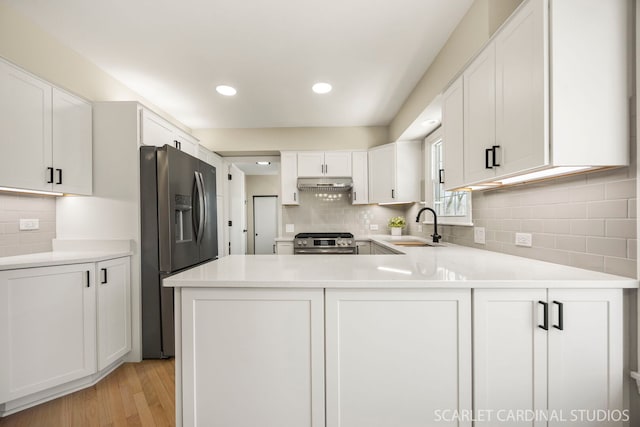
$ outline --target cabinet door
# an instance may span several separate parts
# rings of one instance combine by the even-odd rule
[[[299,205],[299,201],[297,185],[297,177],[298,169],[297,156],[295,152],[281,152],[281,168],[280,173],[281,177],[282,205]]]
[[[142,144],[161,147],[167,144],[175,147],[174,139],[174,130],[173,126],[163,119],[151,112],[143,108],[141,115],[142,115],[142,127],[141,140]]]
[[[0,340],[3,344],[3,350],[0,354],[0,402],[5,402],[96,373],[96,295],[94,275],[95,264],[91,263],[63,266],[0,271]]]
[[[487,159],[487,149],[491,149],[496,144],[495,133],[495,46],[492,42],[469,66],[463,74],[464,108],[464,176],[466,183],[470,184],[490,178],[495,177],[495,168],[492,168],[492,158]],[[497,164],[501,163],[498,155]],[[496,154],[501,154],[498,149]]]
[[[547,331],[538,327],[544,323],[544,309],[538,301],[546,302],[547,289],[476,289],[474,293],[474,364],[474,401],[476,410],[495,411],[491,420],[475,422],[477,426],[490,426],[497,425],[496,416],[498,410],[530,410],[541,411],[547,409]],[[539,426],[530,422],[529,426]]]
[[[356,254],[359,255],[369,255],[371,254],[372,246],[371,242],[367,241],[356,241]]]
[[[455,189],[464,186],[464,142],[463,138],[464,134],[464,124],[463,79],[459,78],[444,92],[442,104],[443,150],[444,170],[442,174],[438,173],[436,176],[441,177],[444,182],[444,188],[447,190]]]
[[[293,255],[294,253],[294,246],[293,242],[276,242],[277,254],[280,255]]]
[[[325,165],[324,156],[324,152],[297,152],[297,177],[319,177],[324,175],[324,169]]]
[[[324,152],[324,175],[328,177],[352,177],[352,152]]]
[[[353,179],[352,198],[352,204],[369,204],[368,195],[368,155],[366,151],[357,151],[352,153],[352,175]]]
[[[199,146],[197,140],[189,135],[181,131],[177,130],[174,133],[174,146],[184,152],[195,157],[198,157],[198,148]]]
[[[549,339],[549,409],[567,414],[573,409],[598,410],[623,410],[623,329],[622,290],[618,289],[602,290],[589,289],[573,290],[551,289],[549,293],[550,318]],[[549,422],[550,427],[566,425],[560,422]],[[608,426],[622,425],[611,422]],[[575,425],[594,425],[589,423],[580,424]]]
[[[324,321],[323,290],[189,289],[182,289],[182,319],[189,319],[182,323],[183,425],[221,427],[235,426],[294,427],[324,427]]]
[[[544,24],[545,2],[529,2],[508,22],[495,39],[496,87],[496,145],[499,145],[501,165],[496,171],[497,176],[523,171],[546,165],[549,161],[549,129],[548,125],[549,105],[547,48],[548,44],[547,29]]]
[[[52,190],[52,185],[48,168],[52,167],[51,122],[51,86],[32,76],[11,66],[4,62],[0,61],[0,130],[3,140],[0,158],[0,186],[37,190]]]
[[[393,202],[396,195],[396,150],[394,144],[389,144],[379,148],[375,148],[369,151],[368,156],[369,194],[369,203]]]
[[[460,426],[471,426],[471,422],[448,422],[437,419],[437,410],[471,410],[471,311],[469,290],[328,290],[326,292],[326,364],[327,427],[383,427],[392,426],[415,427],[451,425]]]
[[[98,332],[98,370],[102,370],[131,351],[131,300],[130,277],[130,260],[126,257],[97,263],[98,282],[97,286]]]
[[[53,131],[53,156],[54,178],[53,190],[59,192],[84,195],[92,195],[92,109],[90,104],[78,98],[60,90],[54,88],[52,101],[53,109],[52,127]]]

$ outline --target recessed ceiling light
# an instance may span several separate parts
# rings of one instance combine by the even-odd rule
[[[434,119],[430,119],[423,121],[421,124],[422,126],[427,127],[434,125],[436,125],[438,122],[438,120]]]
[[[216,87],[216,91],[220,94],[226,96],[233,96],[237,93],[236,89],[230,86],[226,85],[220,85]]]
[[[319,83],[315,83],[312,87],[312,90],[316,93],[321,94],[325,94],[331,91],[333,89],[332,88],[331,84],[324,82],[317,82]]]
[[[256,164],[259,165],[264,166],[269,165],[272,163],[269,161],[256,161]]]

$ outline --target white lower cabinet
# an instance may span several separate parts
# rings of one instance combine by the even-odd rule
[[[0,353],[0,404],[96,373],[96,300],[95,263],[0,271],[0,340],[3,344],[3,349]]]
[[[292,241],[277,241],[275,244],[276,249],[275,253],[279,255],[293,255],[294,253],[294,245]]]
[[[499,419],[525,411],[547,414],[551,420],[547,423],[538,416],[538,422],[516,424],[533,426],[594,425],[578,422],[583,415],[593,417],[596,410],[622,410],[623,378],[623,327],[622,290],[576,289],[481,289],[474,291],[474,394],[475,410],[492,414],[486,422],[475,422],[479,426],[517,425]],[[599,425],[618,426],[623,423],[610,422]]]
[[[102,370],[126,354],[131,350],[131,300],[130,277],[130,263],[128,257],[110,260],[97,263],[97,272],[98,282],[97,286],[98,338],[97,346],[98,350],[98,370]]]
[[[327,427],[438,426],[471,426],[471,422],[444,421],[439,410],[471,411],[471,293],[470,289],[384,290],[340,290],[326,289],[326,375]]]
[[[183,289],[181,294],[182,326],[182,422],[184,426],[233,427],[320,427],[325,425],[324,402],[324,321],[323,290],[281,289],[258,290],[254,289]]]

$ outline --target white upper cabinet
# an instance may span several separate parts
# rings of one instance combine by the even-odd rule
[[[312,151],[308,152],[298,152],[298,156],[297,177],[348,177],[352,176],[351,152],[344,152],[340,151],[330,152],[321,152]]]
[[[627,9],[627,1],[569,0],[565,1],[529,0],[522,3],[493,38],[463,72],[463,110],[464,172],[462,184],[445,183],[447,189],[493,181],[553,167],[594,167],[627,165],[629,160],[629,141]],[[444,94],[443,127],[458,127],[459,117],[446,109],[454,109],[457,81]]]
[[[354,151],[352,154],[352,176],[353,180],[352,197],[352,204],[368,204],[368,153],[365,151]]]
[[[65,92],[54,88],[53,93],[53,155],[54,175],[53,190],[64,193],[92,195],[92,109],[90,104]]]
[[[442,172],[438,171],[437,177],[442,181],[447,190],[458,188],[464,185],[463,163],[464,149],[464,121],[463,82],[462,78],[458,78],[443,94],[442,109],[443,146],[444,150],[443,158],[444,162],[444,168]]]
[[[299,205],[299,201],[297,185],[298,157],[296,152],[281,152],[280,176],[281,180],[281,203],[284,205]]]
[[[195,157],[198,157],[198,140],[149,110],[142,107],[141,114],[141,144],[161,147],[165,145],[169,145]]]
[[[92,160],[91,105],[79,98],[62,91],[43,81],[7,63],[0,61],[0,127],[4,140],[2,157],[0,155],[0,186],[33,190],[52,191],[88,195],[92,194]]]
[[[369,203],[407,203],[420,201],[421,157],[421,141],[399,141],[393,143],[369,149],[368,158],[369,192]]]

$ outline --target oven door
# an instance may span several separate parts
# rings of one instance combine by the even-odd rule
[[[356,252],[355,248],[351,247],[332,247],[330,248],[294,248],[294,254],[298,255],[299,254],[303,255],[308,254],[355,254]]]

